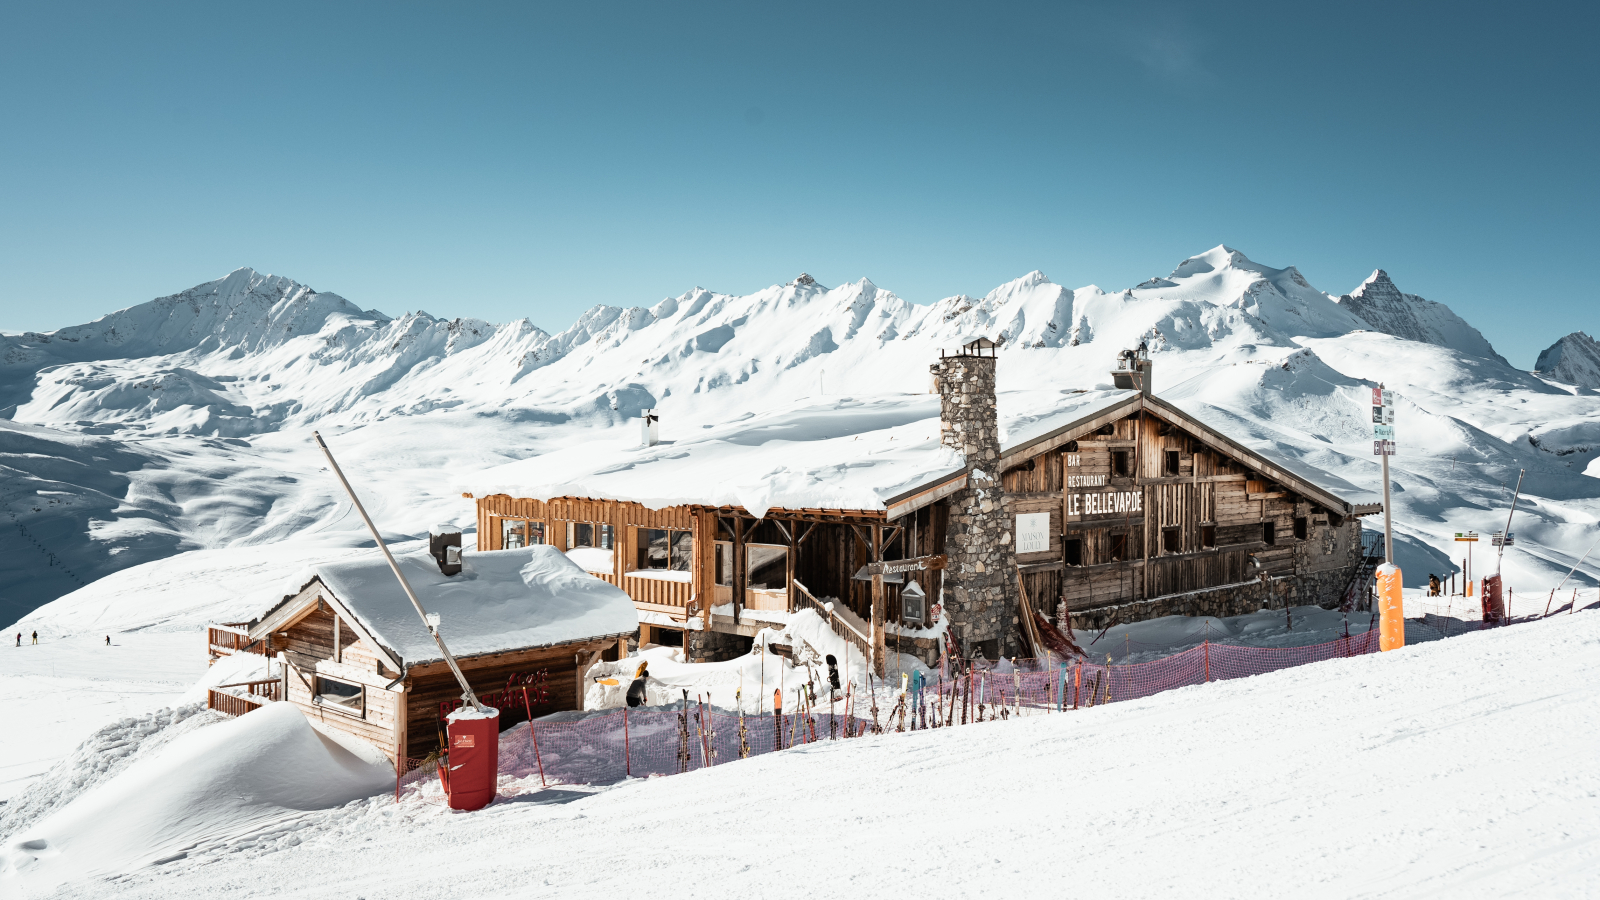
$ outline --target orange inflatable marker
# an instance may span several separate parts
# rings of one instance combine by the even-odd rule
[[[1376,589],[1380,615],[1379,624],[1379,650],[1385,652],[1405,647],[1405,639],[1402,591],[1401,587],[1402,573],[1399,567],[1391,563],[1386,563],[1378,567],[1376,574]]]

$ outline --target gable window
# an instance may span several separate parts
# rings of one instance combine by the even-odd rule
[[[1171,476],[1175,476],[1179,474],[1180,470],[1180,455],[1178,450],[1168,450],[1164,452],[1164,470],[1166,475]]]
[[[1276,531],[1274,522],[1264,522],[1262,526],[1262,542],[1269,546],[1276,545]]]
[[[692,532],[683,530],[636,528],[635,532],[636,538],[636,570],[652,570],[689,571],[692,563]]]
[[[1306,517],[1296,517],[1293,524],[1294,536],[1296,540],[1305,541],[1308,537],[1308,521]]]
[[[354,715],[364,717],[364,686],[318,675],[314,679],[315,691],[312,701],[314,705],[326,708],[331,708]]]
[[[1179,528],[1175,527],[1165,527],[1162,532],[1162,537],[1163,551],[1170,554],[1179,553],[1181,546],[1181,534]]]
[[[1130,474],[1129,461],[1129,452],[1125,450],[1117,450],[1112,452],[1112,475],[1119,477],[1125,477]]]
[[[1064,542],[1065,560],[1065,564],[1071,566],[1083,566],[1082,539],[1074,539],[1069,539]]]
[[[1216,545],[1216,527],[1214,524],[1200,525],[1200,539],[1202,548],[1214,548]]]
[[[545,526],[543,522],[534,522],[518,520],[503,519],[501,528],[502,532],[502,549],[515,549],[535,545],[545,544]]]

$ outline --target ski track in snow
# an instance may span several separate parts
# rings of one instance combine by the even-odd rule
[[[577,798],[524,782],[483,812],[456,814],[412,791],[399,806],[387,795],[303,816],[287,827],[294,840],[242,841],[109,881],[69,883],[59,897],[540,897],[648,893],[654,897],[907,895],[970,896],[1031,892],[1128,897],[1586,897],[1600,890],[1600,783],[1595,745],[1600,728],[1600,671],[1588,664],[1600,642],[1600,612],[1566,618],[1479,633],[1391,653],[1333,661],[1066,714],[808,746],[681,776],[635,781]]]

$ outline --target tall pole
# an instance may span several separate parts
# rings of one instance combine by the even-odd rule
[[[478,699],[438,631],[428,621],[427,614],[356,494],[319,433],[314,431],[313,436],[370,532],[410,601],[419,615],[426,629],[433,635],[443,657],[464,691],[463,698],[481,713],[486,709]]]
[[[1394,558],[1392,532],[1390,470],[1389,472],[1389,456],[1386,452],[1381,457],[1383,488],[1383,497],[1385,532],[1385,561],[1390,564],[1394,564]]]
[[[1496,572],[1497,576],[1501,574],[1501,563],[1506,541],[1510,540],[1512,535],[1511,524],[1520,495],[1520,488],[1526,469],[1520,469],[1518,481],[1511,506],[1508,515],[1507,523],[1500,546],[1497,550]]]

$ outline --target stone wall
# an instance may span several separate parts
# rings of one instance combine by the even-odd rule
[[[1123,624],[1171,615],[1227,617],[1246,614],[1263,609],[1282,609],[1286,607],[1313,605],[1328,609],[1338,608],[1357,566],[1352,566],[1312,573],[1265,578],[1247,582],[1080,611],[1070,611],[1071,627],[1080,630],[1101,630],[1114,623]],[[1063,606],[1058,609],[1058,618],[1069,613]]]
[[[982,654],[989,659],[1021,653],[1017,614],[1017,576],[1009,502],[1001,488],[999,473],[1000,450],[995,393],[996,358],[964,355],[943,358],[931,367],[941,401],[941,443],[964,454],[969,478],[967,487],[947,498],[949,514],[945,545],[948,561],[942,598],[963,654]]]
[[[716,662],[735,659],[748,654],[753,646],[753,638],[739,635],[713,631],[686,631],[685,636],[685,657],[693,662]]]

